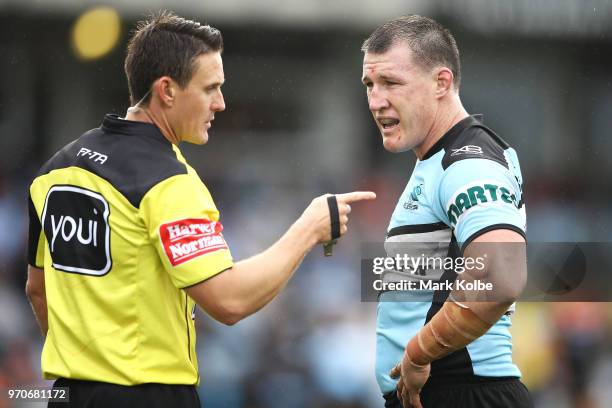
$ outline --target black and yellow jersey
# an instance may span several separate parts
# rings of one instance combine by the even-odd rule
[[[218,212],[209,192],[192,167],[188,165],[177,147],[167,141],[156,126],[148,123],[129,121],[107,114],[101,127],[89,131],[54,155],[42,168],[30,186],[30,211],[29,264],[44,269],[49,328],[42,355],[43,378],[51,379],[60,377],[132,385],[144,383],[195,384],[199,382],[193,315],[194,303],[182,289],[203,281],[231,267],[234,263],[223,236]]]

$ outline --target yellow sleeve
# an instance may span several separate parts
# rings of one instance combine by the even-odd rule
[[[141,203],[140,210],[148,230],[150,241],[155,247],[163,265],[177,288],[184,288],[199,283],[233,266],[232,256],[222,233],[223,227],[219,220],[219,213],[208,190],[198,178],[190,174],[184,174],[171,177],[158,184],[147,193]]]
[[[32,266],[39,268],[44,268],[44,253],[46,244],[46,240],[37,211],[30,195],[29,200],[29,206],[28,210],[29,214],[28,250],[28,263]]]
[[[42,269],[44,268],[45,260],[45,248],[47,244],[46,242],[46,238],[43,231],[41,231],[36,251],[35,263],[33,266],[38,267],[36,268]]]

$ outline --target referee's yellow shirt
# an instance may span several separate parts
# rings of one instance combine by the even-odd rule
[[[177,147],[168,142],[154,125],[124,120],[107,114],[101,127],[90,131],[62,149],[44,165],[30,186],[30,225],[28,258],[31,265],[44,268],[49,328],[42,355],[43,378],[51,379],[60,377],[132,385],[144,383],[197,384],[199,380],[195,343],[194,303],[182,289],[203,281],[233,266],[232,257],[223,237],[219,214],[209,192],[196,173],[186,162]]]

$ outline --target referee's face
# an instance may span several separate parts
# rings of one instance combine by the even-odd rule
[[[424,142],[433,125],[437,107],[437,98],[435,97],[436,83],[434,76],[413,62],[412,53],[408,46],[402,43],[398,43],[382,54],[366,53],[364,57],[362,81],[366,87],[369,108],[381,133],[384,148],[391,152],[400,152],[413,149],[418,152],[418,147]]]
[[[217,52],[211,52],[200,56],[196,59],[193,76],[184,89],[176,88],[175,103],[168,115],[170,125],[180,141],[197,144],[205,144],[208,140],[208,130],[211,128],[215,113],[225,110],[225,105],[221,87],[224,82],[224,75],[221,54]]]

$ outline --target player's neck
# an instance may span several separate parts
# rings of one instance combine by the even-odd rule
[[[173,130],[168,122],[166,115],[162,114],[156,114],[153,109],[142,107],[137,107],[133,108],[129,108],[124,119],[129,120],[155,124],[165,138],[173,144],[179,145],[178,144],[180,140]]]
[[[458,98],[450,106],[441,108],[439,112],[436,115],[433,123],[423,143],[413,149],[418,159],[421,160],[430,149],[454,126],[469,115]]]

